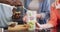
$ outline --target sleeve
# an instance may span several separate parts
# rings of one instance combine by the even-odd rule
[[[43,5],[41,15],[42,15],[41,19],[48,19],[50,16],[50,0],[45,0],[44,4]]]
[[[57,17],[55,12],[55,8],[53,7],[51,7],[50,18],[50,19],[49,23],[53,25],[54,26],[58,25],[57,24]]]

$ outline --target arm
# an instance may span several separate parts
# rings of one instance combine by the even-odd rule
[[[48,23],[52,24],[54,26],[58,25],[57,24],[57,18],[55,10],[55,7],[52,6],[51,9],[50,15],[51,13],[50,17],[50,21]]]
[[[41,25],[38,23],[37,23],[40,28],[38,29],[44,29],[54,27],[57,25],[57,17],[56,16],[54,7],[51,7],[50,15],[50,19],[48,23],[47,24],[43,24]]]
[[[46,24],[44,24],[40,25],[40,29],[44,29],[54,27],[57,25],[57,18],[54,12],[52,10],[51,12],[50,21]]]

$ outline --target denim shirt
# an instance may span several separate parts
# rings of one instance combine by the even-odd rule
[[[48,18],[49,20],[50,14],[50,0],[43,0],[43,2],[40,2],[39,7],[40,5],[40,9],[38,10],[38,14],[43,14],[41,19],[38,19],[38,21],[40,24],[44,24],[47,23]],[[25,5],[26,9],[27,8],[29,4],[31,1],[32,0],[26,0]],[[44,17],[44,15],[45,15],[45,16]]]

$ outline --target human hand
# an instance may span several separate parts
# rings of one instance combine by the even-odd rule
[[[23,22],[26,23],[27,19],[27,15],[26,14],[23,18]]]
[[[36,15],[37,18],[41,18],[41,15],[39,14]]]
[[[40,30],[40,25],[37,21],[35,24],[36,24],[36,30]]]

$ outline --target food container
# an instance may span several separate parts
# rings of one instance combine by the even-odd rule
[[[28,21],[27,19],[27,24],[31,25],[30,26],[28,30],[35,30],[35,26],[36,18],[36,11],[33,11],[29,10],[27,11],[27,15]]]

